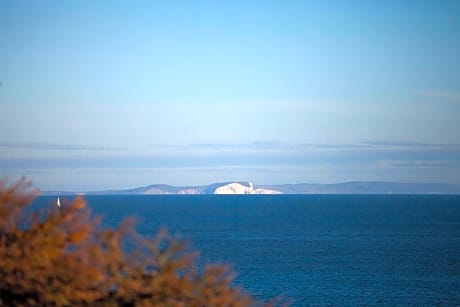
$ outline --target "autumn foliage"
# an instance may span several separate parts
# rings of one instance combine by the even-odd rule
[[[195,306],[249,306],[261,305],[239,289],[231,286],[232,274],[226,267],[218,265],[209,265],[201,270],[196,269],[196,253],[188,252],[182,242],[175,239],[165,231],[160,231],[153,240],[144,238],[135,232],[131,221],[123,222],[118,229],[102,229],[99,218],[91,215],[83,198],[77,197],[74,201],[59,208],[52,206],[45,210],[26,213],[35,210],[24,210],[30,205],[37,193],[24,178],[14,184],[9,184],[6,180],[0,181],[0,305],[9,306],[32,306],[36,305],[57,306]],[[123,247],[123,242],[129,242],[133,247],[127,253]]]

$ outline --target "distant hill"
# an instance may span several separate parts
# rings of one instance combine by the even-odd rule
[[[368,181],[354,181],[350,182],[331,184],[312,184],[308,183],[292,184],[266,185],[252,185],[248,182],[225,182],[199,186],[174,186],[163,184],[156,184],[128,189],[122,190],[109,190],[79,193],[91,195],[104,194],[117,194],[121,195],[132,194],[153,194],[157,195],[168,194],[179,195],[208,194],[214,194],[223,191],[229,191],[228,194],[242,193],[251,194],[272,194],[277,191],[281,194],[460,194],[460,185],[432,183],[405,183]],[[54,191],[43,191],[43,195],[76,194],[76,192]],[[229,189],[226,187],[236,186],[244,187],[241,189]],[[261,193],[252,193],[247,191],[258,191]]]
[[[350,182],[331,184],[310,184],[306,183],[296,184],[266,185],[262,185],[261,187],[280,191],[285,194],[460,194],[460,186],[452,184],[426,183],[407,183],[385,182],[367,182],[353,181],[355,182]]]

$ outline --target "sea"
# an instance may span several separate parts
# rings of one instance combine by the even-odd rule
[[[174,235],[190,242],[192,249],[200,252],[200,263],[222,263],[230,265],[236,273],[234,285],[242,288],[257,299],[266,301],[278,296],[290,299],[293,306],[460,306],[460,195],[86,195],[85,199],[94,214],[102,216],[104,226],[115,227],[124,219],[131,216],[137,217],[136,230],[145,237],[152,237],[162,228],[166,228]],[[35,203],[41,205],[55,201],[55,196],[40,196]]]

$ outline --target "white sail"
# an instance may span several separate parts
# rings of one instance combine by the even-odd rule
[[[57,201],[56,203],[57,207],[61,207],[61,205],[59,197],[58,196]]]

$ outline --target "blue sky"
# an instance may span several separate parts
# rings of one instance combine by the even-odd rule
[[[108,188],[120,188],[157,183],[184,185],[233,180],[250,180],[258,184],[307,182],[330,183],[354,180],[371,180],[460,183],[460,1],[17,1],[0,1],[0,176],[27,176],[41,189],[90,190]]]

